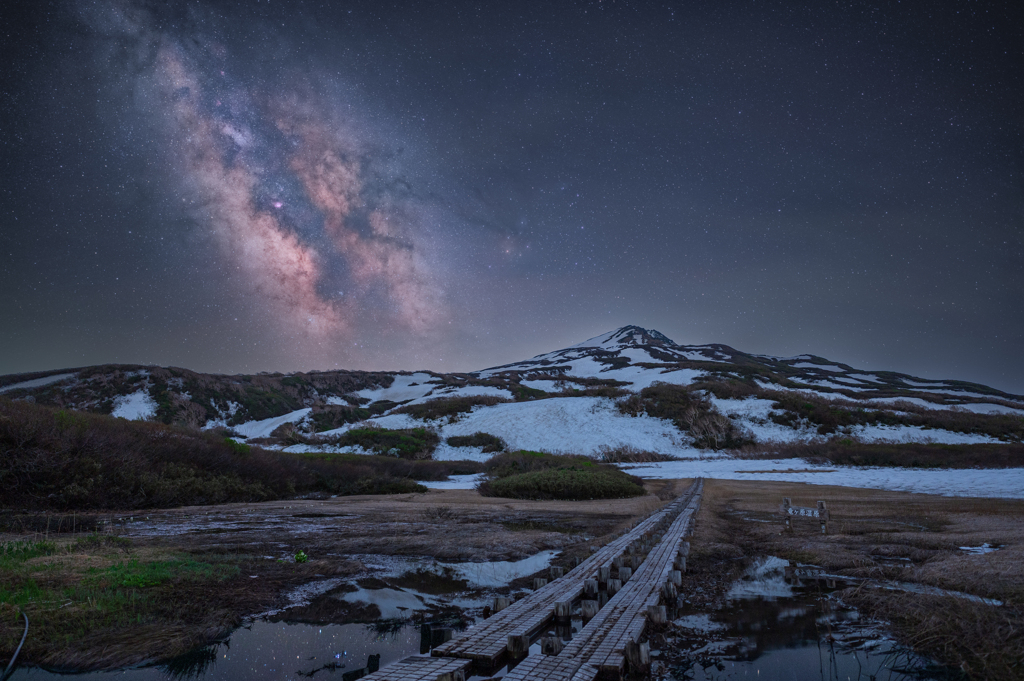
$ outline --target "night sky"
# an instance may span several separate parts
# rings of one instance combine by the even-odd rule
[[[655,328],[682,343],[724,343],[748,352],[787,356],[809,352],[864,368],[976,381],[1024,394],[1024,25],[1018,3],[659,2],[300,3],[273,2],[5,2],[0,14],[0,216],[0,374],[114,362],[172,365],[219,373],[346,368],[471,370],[531,357],[630,323]]]

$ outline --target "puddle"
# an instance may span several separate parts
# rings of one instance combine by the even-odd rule
[[[558,555],[559,551],[544,551],[518,561],[498,561],[475,563],[438,563],[442,567],[447,568],[471,584],[480,587],[499,587],[506,586],[516,579],[530,575],[547,568],[554,557]]]
[[[992,545],[988,543],[983,543],[982,545],[974,547],[963,546],[958,548],[962,551],[968,554],[977,555],[991,553],[999,550],[1003,545]]]
[[[76,678],[92,681],[119,679],[125,681],[165,681],[169,679],[212,681],[243,679],[270,680],[308,678],[342,680],[345,673],[366,667],[370,655],[380,655],[380,666],[420,653],[421,634],[419,625],[391,627],[381,633],[374,625],[349,624],[345,625],[318,625],[278,623],[258,621],[249,628],[238,629],[223,643],[199,649],[163,665],[115,671],[75,674]],[[67,679],[66,675],[35,668],[20,668],[10,677],[11,681],[37,681]]]
[[[951,679],[957,677],[897,645],[877,623],[860,617],[857,611],[842,604],[824,589],[825,572],[804,566],[790,567],[788,561],[772,557],[757,560],[728,590],[724,608],[710,613],[680,611],[661,650],[652,650],[652,662],[668,679],[701,681],[743,679],[802,681],[815,679],[886,679],[890,681],[920,681],[924,679]],[[803,582],[786,580],[787,567],[791,574],[822,572],[821,578]]]

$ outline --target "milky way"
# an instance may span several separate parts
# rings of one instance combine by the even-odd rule
[[[1024,29],[1012,3],[933,1],[926,11],[900,4],[669,2],[382,3],[372,0],[307,3],[277,1],[28,0],[5,3],[0,54],[0,374],[114,362],[172,365],[222,372],[331,368],[473,370],[543,353],[630,323],[659,330],[680,343],[725,343],[744,351],[784,356],[812,353],[869,370],[895,370],[935,379],[962,378],[1024,393],[1024,54]]]
[[[220,42],[191,34],[185,40],[158,29],[148,11],[131,5],[107,5],[98,12],[90,7],[86,17],[108,34],[113,30],[134,43],[131,51],[145,57],[135,62],[135,87],[146,110],[163,127],[166,158],[175,171],[169,178],[198,222],[214,237],[225,267],[238,273],[238,284],[287,334],[319,341],[344,341],[363,329],[370,317],[393,333],[427,334],[447,319],[444,294],[419,241],[417,207],[407,196],[379,192],[383,178],[372,176],[373,152],[347,124],[330,114],[344,102],[323,100],[308,82],[266,89],[242,83],[228,72],[231,56]]]

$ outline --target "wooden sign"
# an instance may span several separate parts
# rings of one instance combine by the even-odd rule
[[[781,509],[784,516],[786,530],[793,531],[792,519],[796,517],[802,517],[819,520],[822,534],[827,534],[830,515],[824,501],[818,501],[816,507],[805,507],[795,506],[791,504],[791,499],[787,497],[783,499],[782,507]]]

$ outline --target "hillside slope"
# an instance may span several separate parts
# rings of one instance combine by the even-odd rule
[[[301,450],[317,449],[363,451],[357,446],[340,446],[336,437],[368,423],[383,428],[431,427],[443,440],[434,458],[484,457],[484,447],[452,447],[447,440],[486,432],[513,448],[593,454],[630,448],[677,456],[707,455],[713,451],[842,437],[862,442],[928,442],[958,444],[1024,441],[1024,397],[958,380],[927,380],[900,373],[862,370],[810,354],[786,358],[749,354],[721,344],[681,346],[657,331],[628,325],[569,347],[525,360],[470,373],[340,371],[226,376],[198,373],[186,369],[115,365],[0,377],[0,397],[136,419],[147,419],[199,429],[226,428],[237,438]]]

